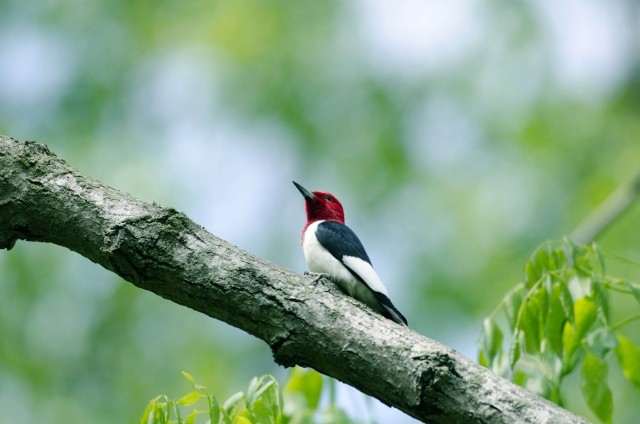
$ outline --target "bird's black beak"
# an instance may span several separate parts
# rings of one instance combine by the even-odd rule
[[[314,199],[316,196],[312,193],[310,192],[299,184],[294,181],[292,181],[293,183],[296,187],[306,199]]]

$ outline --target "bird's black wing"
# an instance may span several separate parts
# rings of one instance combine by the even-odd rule
[[[319,242],[330,254],[344,265],[348,269],[350,273],[360,281],[373,293],[385,312],[383,315],[403,325],[407,325],[406,319],[395,307],[390,300],[384,287],[376,287],[373,281],[368,281],[352,264],[351,267],[345,257],[357,258],[367,263],[367,267],[371,267],[371,272],[375,273],[370,260],[361,242],[355,233],[348,226],[336,221],[324,221],[318,225],[315,235]],[[376,274],[376,279],[378,285],[382,285]]]
[[[344,256],[356,257],[365,261],[371,265],[371,262],[361,242],[355,233],[346,225],[336,221],[324,221],[318,225],[315,234],[320,244],[325,248],[338,260],[342,262]]]

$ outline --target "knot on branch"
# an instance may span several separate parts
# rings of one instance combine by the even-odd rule
[[[111,267],[118,273],[135,282],[139,282],[145,279],[158,276],[149,274],[148,270],[158,267],[158,263],[164,263],[169,264],[174,256],[176,246],[185,246],[187,238],[186,232],[193,223],[182,213],[170,208],[158,208],[145,214],[127,218],[110,226],[104,234],[104,246],[103,250],[111,259]]]
[[[272,351],[273,356],[276,362],[281,365],[288,368],[297,365],[305,366],[299,362],[299,355],[296,348],[295,338],[289,333],[282,334],[269,343]]]
[[[16,242],[20,237],[18,232],[12,231],[8,231],[8,232],[0,234],[0,249],[11,250],[14,246]]]
[[[25,155],[28,156],[39,155],[43,155],[58,158],[55,154],[51,152],[47,145],[39,143],[35,141],[25,141],[24,143],[25,151]],[[11,139],[13,142],[19,142],[15,140]]]
[[[432,353],[413,358],[423,362],[418,368],[422,369],[419,379],[419,393],[421,393],[421,404],[426,405],[430,408],[430,412],[435,416],[446,415],[445,407],[439,408],[441,403],[432,401],[435,398],[443,399],[453,389],[455,392],[456,383],[454,380],[462,379],[456,368],[456,360],[449,353],[437,351]]]

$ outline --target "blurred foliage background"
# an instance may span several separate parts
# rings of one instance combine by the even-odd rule
[[[310,189],[330,190],[343,200],[349,225],[361,236],[394,301],[414,329],[474,358],[482,320],[521,276],[523,263],[539,243],[569,234],[590,211],[640,170],[640,7],[634,0],[500,1],[282,1],[232,0],[38,1],[0,0],[0,132],[21,140],[40,140],[81,172],[142,199],[178,208],[215,234],[259,256],[300,272],[306,269],[298,242],[304,218],[302,200],[290,181],[295,179]],[[76,254],[55,246],[19,242],[12,251],[0,253],[0,411],[13,422],[133,422],[157,393],[177,395],[185,389],[179,370],[186,369],[221,399],[246,386],[251,377],[269,372],[283,377],[265,344],[231,327],[137,289]],[[638,260],[640,209],[635,206],[599,239],[603,249]],[[338,395],[354,417],[376,417],[381,422],[411,422],[404,415],[377,404],[372,415],[361,396],[342,386]],[[636,393],[629,383],[613,399],[629,406],[616,410],[616,422],[628,422],[640,412]],[[574,405],[589,418],[585,405]]]

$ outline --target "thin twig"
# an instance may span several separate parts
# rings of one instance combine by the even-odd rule
[[[636,314],[626,318],[619,322],[613,325],[608,329],[611,331],[616,331],[620,328],[629,323],[638,319],[640,319],[640,314]]]
[[[623,215],[640,195],[640,172],[632,181],[614,193],[594,210],[585,220],[581,222],[573,233],[571,238],[575,242],[581,244],[590,244],[608,228],[613,223]]]

